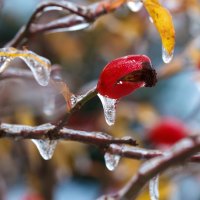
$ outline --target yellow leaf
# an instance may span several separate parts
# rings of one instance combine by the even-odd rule
[[[159,0],[144,0],[144,5],[149,14],[153,21],[160,35],[162,42],[163,47],[169,56],[173,54],[173,52],[175,44],[175,31],[172,18],[168,10],[163,7],[162,6],[158,1]]]

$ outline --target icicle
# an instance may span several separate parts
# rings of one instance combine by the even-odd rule
[[[173,51],[170,55],[164,47],[162,47],[162,58],[165,63],[168,63],[172,60],[173,56]]]
[[[116,99],[112,99],[104,96],[98,93],[98,95],[101,101],[103,106],[105,119],[108,125],[110,125],[110,126],[114,124],[115,123],[116,113],[116,105],[117,101]]]
[[[118,165],[120,158],[120,156],[118,155],[111,154],[107,152],[106,152],[104,156],[105,162],[105,164],[108,170],[112,171],[115,170],[115,169]],[[117,146],[114,144],[109,145],[112,147],[113,147]]]
[[[149,189],[150,199],[153,200],[158,200],[159,198],[159,175],[156,176],[150,180],[149,185]]]
[[[141,11],[141,9],[143,5],[143,3],[139,0],[128,0],[127,5],[130,10],[134,12],[138,12],[140,9]]]
[[[55,140],[51,140],[47,139],[43,140],[42,139],[36,140],[38,139],[32,139],[32,141],[36,146],[40,154],[43,158],[43,159],[48,160],[52,158],[55,148],[57,144],[57,141]]]
[[[52,158],[54,151],[56,147],[58,141],[57,140],[41,139],[32,139],[32,141],[36,146],[40,154],[43,158],[43,159],[48,160]],[[39,126],[38,127],[33,130],[35,131],[46,130],[50,130],[54,128],[54,126],[53,125],[48,123],[49,124],[46,124]]]

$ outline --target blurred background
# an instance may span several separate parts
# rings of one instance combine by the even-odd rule
[[[194,133],[198,133],[200,128],[200,86],[199,79],[200,57],[200,6],[198,0],[161,0],[162,4],[171,11],[176,31],[176,46],[172,63],[167,65],[163,64],[161,52],[161,43],[159,35],[154,26],[150,21],[147,13],[143,7],[139,12],[134,13],[125,5],[115,12],[102,16],[87,29],[73,32],[62,32],[36,35],[28,43],[26,48],[35,52],[40,55],[45,57],[58,66],[63,79],[74,93],[79,94],[84,93],[96,85],[100,73],[105,65],[113,59],[130,54],[146,54],[151,58],[153,66],[158,70],[169,68],[182,68],[180,72],[160,79],[154,88],[143,88],[121,100],[117,107],[117,117],[115,125],[110,127],[106,124],[101,103],[97,97],[91,100],[79,111],[72,115],[68,124],[70,128],[87,131],[103,131],[117,137],[130,136],[136,139],[141,147],[165,150],[182,138]],[[0,139],[0,199],[11,200],[38,200],[49,199],[62,200],[66,199],[87,200],[92,200],[103,194],[115,192],[125,184],[136,172],[141,163],[140,161],[122,158],[117,168],[112,172],[108,171],[105,166],[103,152],[99,151],[96,147],[73,142],[60,141],[51,160],[47,161],[42,159],[34,144],[30,140],[14,141],[6,139]],[[34,125],[55,121],[66,112],[64,98],[49,87],[41,87],[33,80],[13,78],[0,80],[0,121],[6,123]],[[168,171],[160,178],[160,200],[200,200],[200,192],[198,187],[200,180],[198,165],[190,164]],[[12,39],[21,26],[26,23],[38,4],[41,0],[0,0],[0,42],[1,48]],[[58,12],[53,11],[43,15],[43,20],[59,17]],[[21,68],[25,67],[23,63],[16,59],[9,68]],[[138,199],[144,200],[149,198],[147,187]],[[83,0],[75,1],[74,2],[85,5],[96,2]]]

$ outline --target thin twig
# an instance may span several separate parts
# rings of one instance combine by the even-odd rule
[[[7,47],[16,47],[25,45],[32,36],[36,34],[60,28],[65,28],[70,27],[75,25],[79,25],[83,23],[90,23],[95,21],[99,17],[108,13],[112,12],[122,6],[126,1],[124,0],[115,0],[113,1],[106,0],[99,2],[86,6],[81,6],[71,2],[66,1],[62,1],[58,2],[52,1],[44,2],[40,4],[30,18],[27,24],[19,30],[15,37],[9,42],[4,46]],[[39,17],[47,10],[49,10],[55,7],[61,8],[64,11],[71,12],[69,13],[73,16],[68,16],[64,19],[57,19],[45,24],[37,24],[36,22]],[[75,16],[78,16],[82,18],[78,18]],[[120,3],[114,3],[116,2],[114,1],[118,2]]]
[[[101,132],[91,132],[75,130],[66,128],[62,128],[59,132],[54,133],[53,135],[49,135],[49,131],[54,129],[57,126],[50,124],[45,124],[38,126],[17,125],[13,124],[1,123],[0,126],[0,137],[2,138],[23,139],[47,139],[56,140],[60,139],[74,141],[78,141],[78,142],[90,144],[103,147],[107,147],[107,145],[112,144],[126,144],[134,146],[137,145],[135,140],[131,138],[114,138],[111,136],[105,133]]]

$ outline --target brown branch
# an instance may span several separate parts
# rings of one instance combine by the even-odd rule
[[[126,1],[124,0],[115,0],[113,1],[105,0],[100,2],[92,4],[88,6],[81,6],[74,3],[65,1],[57,2],[52,1],[46,2],[41,3],[37,8],[30,18],[27,24],[19,30],[15,37],[8,43],[4,46],[9,47],[13,47],[22,46],[26,44],[30,37],[34,36],[33,35],[47,31],[54,30],[60,28],[65,28],[70,27],[76,25],[80,25],[83,23],[89,23],[93,22],[99,17],[105,14],[113,11],[117,9],[123,5]],[[66,15],[67,14],[72,14],[68,16],[67,16],[63,19],[58,19],[45,24],[37,24],[36,22],[40,16],[46,12],[46,11],[54,8],[56,7],[61,8],[63,11],[67,11]]]
[[[73,107],[69,110],[69,113],[67,113],[63,116],[61,118],[55,125],[55,128],[54,129],[49,131],[49,134],[52,135],[57,134],[57,132],[58,132],[66,125],[70,115],[80,109],[84,104],[97,95],[97,92],[96,87],[94,88],[89,91],[84,95],[81,95],[77,97],[75,97],[75,103]]]
[[[113,195],[110,195],[104,196],[100,199],[109,199],[110,197],[116,199],[135,199],[144,187],[152,178],[168,169],[173,166],[184,164],[189,158],[200,151],[200,137],[198,136],[194,136],[184,139],[176,144],[168,151],[167,151],[161,155],[163,156],[158,156],[144,163],[140,168],[137,173],[119,192]],[[199,156],[193,156],[194,160],[198,157]]]
[[[135,140],[131,138],[114,138],[111,136],[105,133],[101,132],[92,132],[82,131],[65,128],[61,129],[58,133],[57,131],[54,135],[49,135],[49,131],[54,129],[55,127],[56,126],[48,123],[40,126],[35,126],[20,125],[1,123],[0,126],[0,138],[24,139],[47,139],[56,140],[60,139],[74,141],[90,144],[105,148],[110,144],[126,144],[134,146],[137,145]]]

